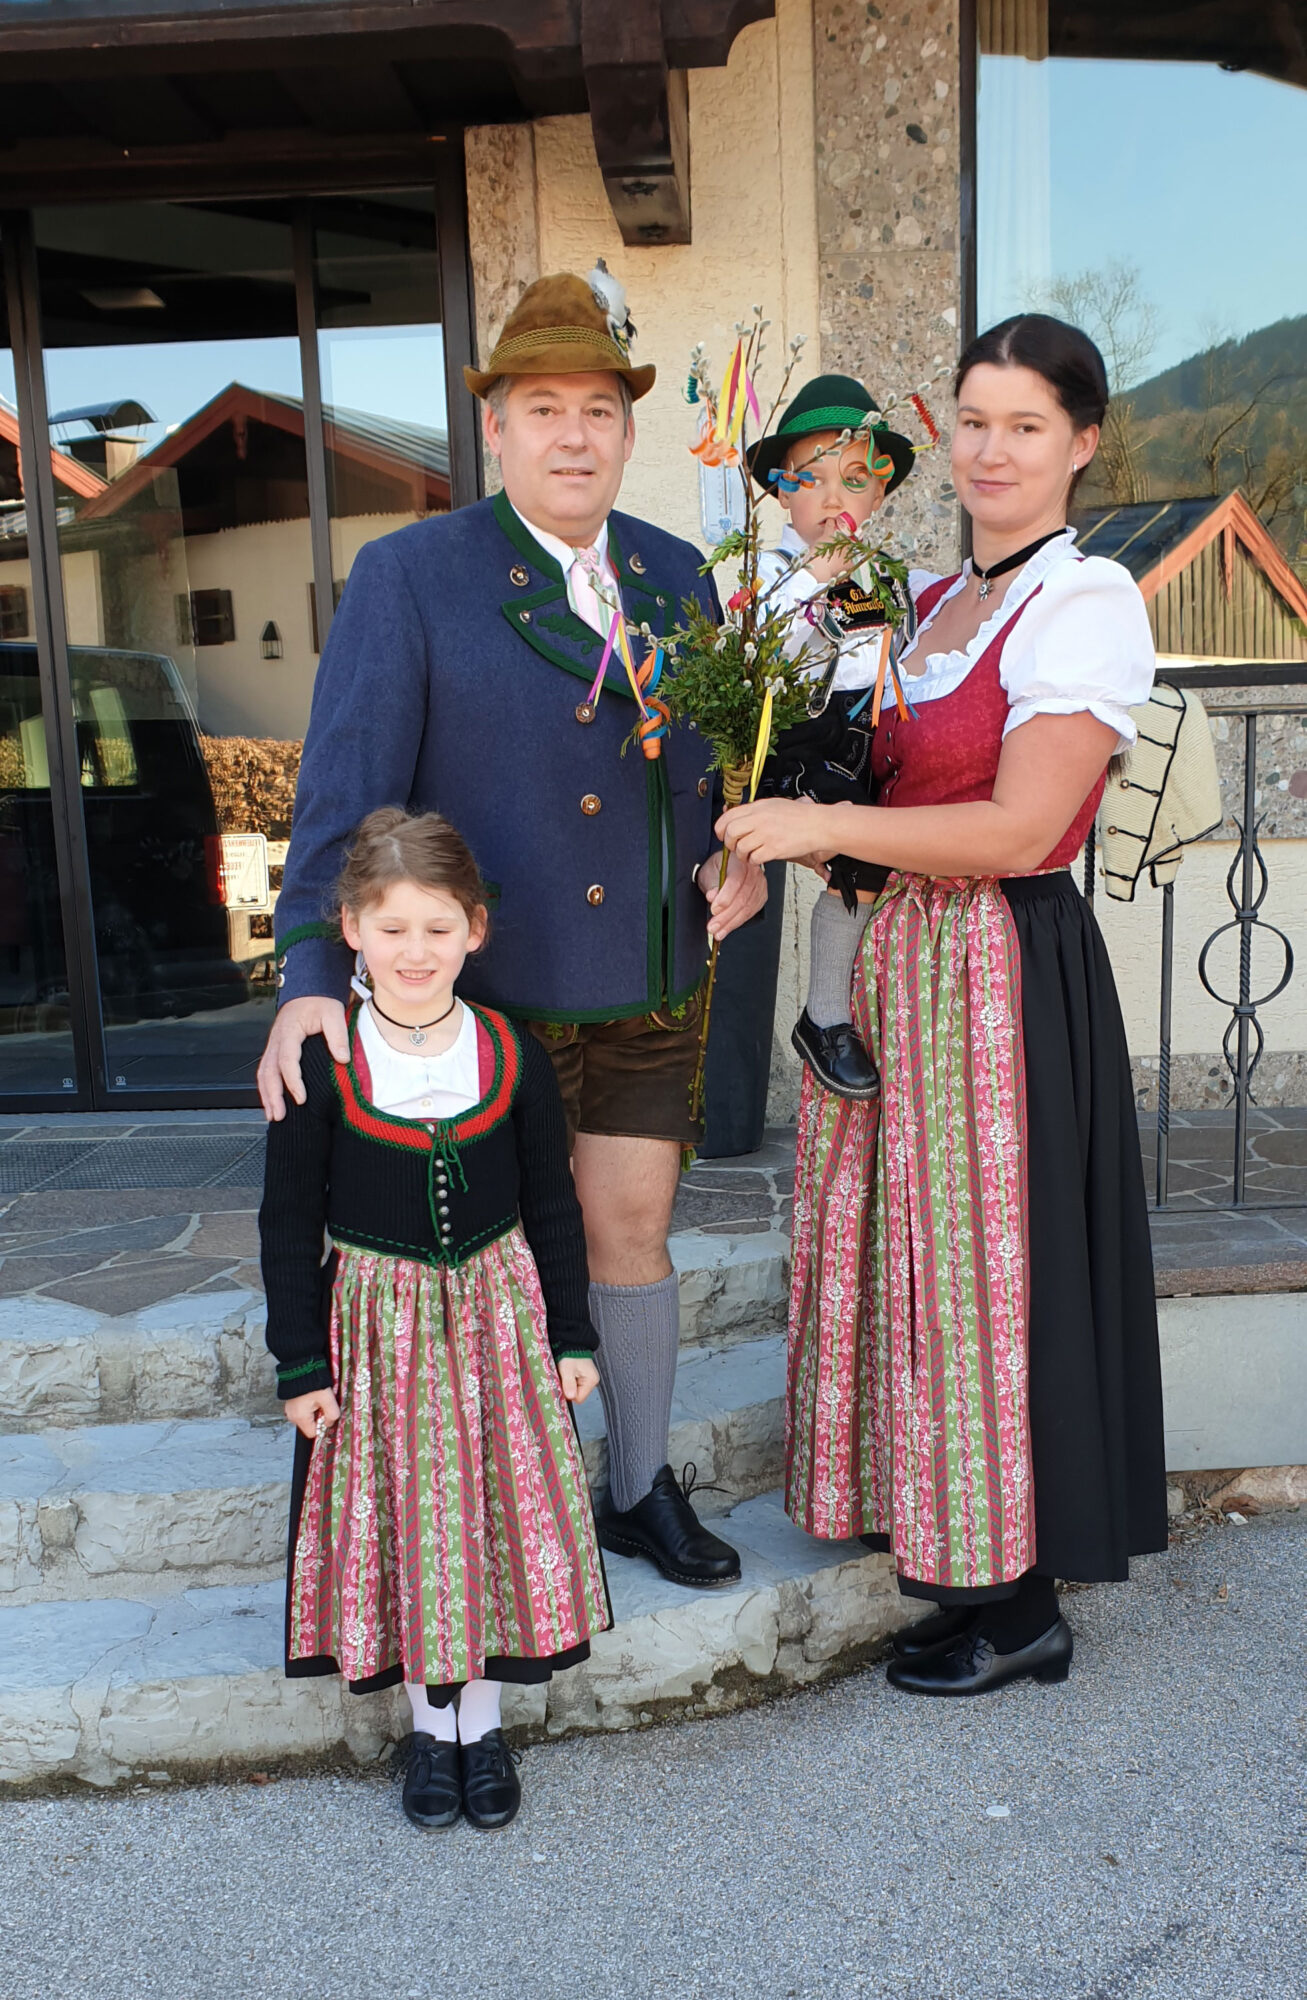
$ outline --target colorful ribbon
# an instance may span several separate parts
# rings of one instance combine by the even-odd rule
[[[753,762],[748,796],[751,803],[755,797],[770,746],[773,705],[773,686],[769,682],[765,692]]]
[[[637,671],[631,654],[625,621],[619,609],[613,616],[597,673],[587,696],[587,704],[592,708],[596,706],[614,650],[619,654],[640,713],[636,731],[643,754],[651,762],[661,755],[661,739],[667,735],[671,719],[669,705],[653,693],[661,680],[664,662],[664,649],[657,645]]]

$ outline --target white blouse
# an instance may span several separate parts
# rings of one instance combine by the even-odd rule
[[[922,644],[939,610],[964,588],[973,571],[970,559],[900,654],[905,690],[912,703],[942,698],[960,686],[983,653],[1037,589],[1040,593],[1017,624],[1000,656],[1000,677],[1010,703],[1003,735],[1038,714],[1091,713],[1118,733],[1118,750],[1130,748],[1138,734],[1128,710],[1149,700],[1156,666],[1154,643],[1143,598],[1125,566],[1099,556],[1079,557],[1073,547],[1075,530],[1069,527],[1063,536],[1046,544],[1025,564],[1003,598],[964,649],[926,655],[924,670],[917,675],[909,663]],[[929,571],[909,572],[909,586],[914,600],[939,577]]]
[[[359,1010],[359,1035],[371,1077],[370,1102],[380,1111],[415,1120],[428,1122],[458,1115],[479,1101],[480,1095],[476,1018],[471,1008],[463,1006],[459,1032],[451,1046],[432,1056],[419,1049],[398,1051],[385,1040],[369,1006],[366,1002]]]

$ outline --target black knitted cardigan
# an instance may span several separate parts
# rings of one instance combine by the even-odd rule
[[[278,1392],[282,1399],[334,1386],[328,1356],[328,1329],[335,1254],[324,1259],[324,1240],[437,1266],[460,1266],[520,1221],[540,1274],[550,1345],[557,1358],[593,1354],[598,1338],[588,1316],[588,1271],[581,1213],[570,1169],[564,1113],[550,1057],[534,1039],[491,1010],[476,1008],[482,1096],[466,1113],[427,1123],[383,1113],[368,1101],[354,1007],[349,1020],[351,1057],[347,1065],[334,1061],[320,1035],[307,1040],[300,1055],[307,1099],[269,1127],[260,1222],[262,1268],[267,1296],[267,1343],[277,1362]]]

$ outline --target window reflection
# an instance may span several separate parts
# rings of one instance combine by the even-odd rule
[[[1099,453],[1079,494],[1086,511],[1146,507],[1174,501],[1216,503],[1236,493],[1274,546],[1270,556],[1307,580],[1307,278],[1301,258],[1287,253],[1283,200],[1307,175],[1307,92],[1267,76],[1190,61],[1120,61],[1057,53],[1071,33],[1062,8],[1047,5],[982,3],[978,109],[978,317],[982,328],[1022,309],[1045,309],[1085,326],[1105,353],[1114,397]]]

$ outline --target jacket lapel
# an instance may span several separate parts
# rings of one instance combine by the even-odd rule
[[[591,683],[598,668],[604,642],[570,607],[563,573],[557,562],[531,537],[501,490],[492,501],[496,521],[510,545],[506,570],[514,594],[501,601],[501,612],[514,631],[550,664]],[[641,571],[630,566],[640,561],[638,548],[623,550],[613,516],[609,520],[609,547],[628,624],[636,628],[646,623],[657,638],[669,630],[667,594],[652,587]],[[615,651],[605,677],[604,688],[633,702],[621,662]],[[645,649],[637,638],[632,650],[638,665]]]

